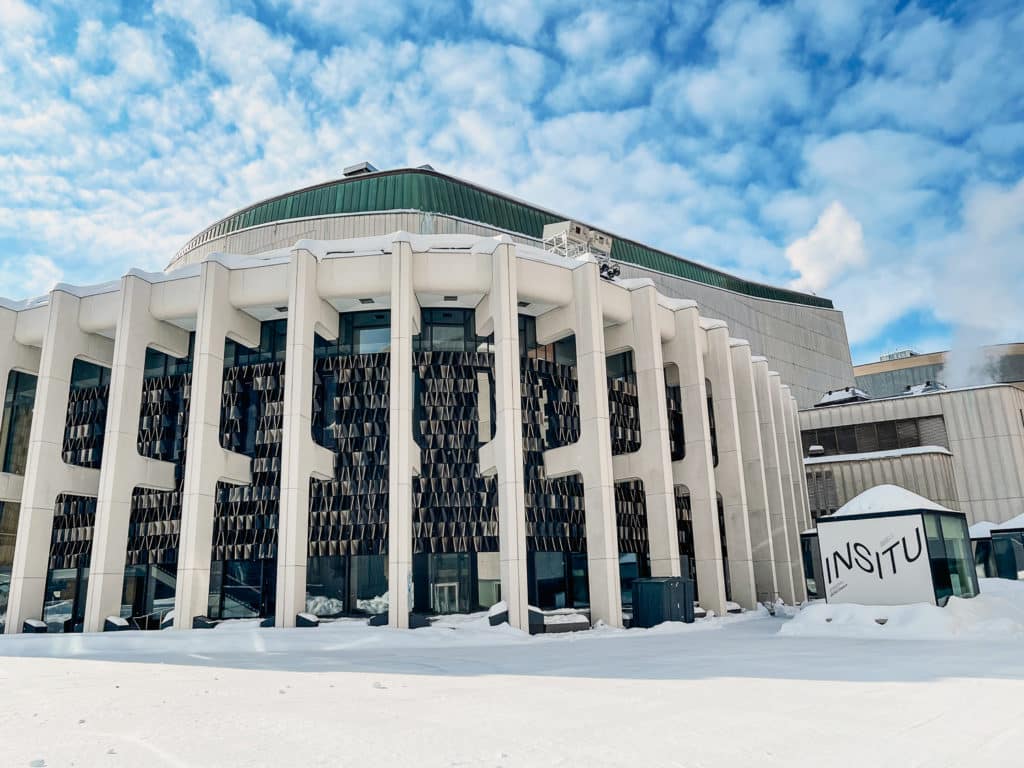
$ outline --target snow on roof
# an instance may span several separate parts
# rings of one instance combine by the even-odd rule
[[[870,399],[869,395],[864,391],[855,387],[847,387],[839,390],[831,390],[822,396],[816,405],[820,406],[825,405],[843,403],[852,400],[866,400]]]
[[[823,519],[857,515],[882,514],[890,512],[922,509],[947,512],[952,511],[928,499],[899,486],[888,484],[884,484],[870,488],[852,499],[831,515]]]
[[[940,454],[953,456],[950,450],[941,446],[916,446],[918,447],[859,453],[830,455],[826,456],[814,456],[803,459],[805,465],[836,463],[851,461],[864,461],[899,457],[922,454]]]
[[[992,529],[998,527],[998,524],[987,521],[979,521],[969,527],[969,537],[972,539],[977,539],[988,538]]]
[[[1002,523],[992,526],[991,531],[1024,529],[1024,513]]]

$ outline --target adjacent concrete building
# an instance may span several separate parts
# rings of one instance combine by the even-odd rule
[[[864,490],[882,483],[898,484],[947,507],[965,512],[970,525],[982,521],[1000,523],[1021,514],[1024,509],[1024,388],[1001,384],[955,389],[938,388],[895,397],[835,403],[837,393],[825,397],[834,403],[800,411],[804,461],[813,517],[828,514]]]
[[[903,394],[910,388],[917,387],[929,382],[941,382],[948,384],[1012,383],[1024,387],[1024,342],[988,346],[955,354],[949,351],[943,351],[921,354],[908,350],[884,355],[879,361],[855,366],[856,385],[873,397],[888,397]]]
[[[423,169],[350,178],[248,208],[197,236],[164,273],[131,272],[117,282],[94,286],[59,285],[45,298],[0,306],[0,384],[5,385],[0,483],[0,585],[9,633],[41,620],[51,631],[100,630],[109,617],[123,616],[142,629],[258,615],[290,627],[304,611],[327,617],[386,613],[391,626],[406,627],[411,613],[468,612],[505,600],[512,625],[526,627],[528,606],[576,609],[615,627],[627,616],[630,580],[643,576],[693,575],[700,604],[712,611],[805,597],[797,534],[810,520],[801,470],[796,401],[851,381],[841,316],[823,299],[749,283],[573,223],[549,222],[554,215]],[[734,322],[705,307],[729,306]]]

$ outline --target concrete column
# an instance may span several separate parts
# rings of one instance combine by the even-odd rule
[[[638,394],[641,443],[638,451],[612,457],[616,481],[639,479],[643,484],[645,499],[652,576],[680,576],[680,570],[669,430],[661,333],[658,321],[658,294],[652,281],[647,280],[625,281],[630,290],[632,316],[629,322],[605,332],[609,355],[627,347],[633,350]]]
[[[786,445],[789,456],[790,470],[790,480],[792,484],[792,510],[787,520],[787,531],[789,536],[791,556],[791,565],[798,598],[802,601],[807,600],[805,579],[803,572],[800,542],[799,535],[805,528],[802,522],[803,515],[802,486],[800,478],[803,473],[803,465],[801,453],[796,447],[798,439],[794,433],[793,408],[794,398],[788,385],[781,385],[782,407],[786,432]]]
[[[780,458],[779,454],[772,382],[778,376],[770,377],[767,360],[761,356],[752,358],[760,427],[771,535],[775,562],[775,572],[781,599],[788,604],[796,603],[792,577],[791,556],[786,526],[785,505]]]
[[[743,475],[743,465],[728,328],[723,321],[706,322],[707,346],[705,364],[708,377],[711,381],[719,461],[715,473],[717,491],[722,496],[732,600],[748,611],[756,607],[757,599],[751,550],[746,491]]]
[[[115,336],[101,471],[86,603],[84,630],[88,632],[102,631],[106,617],[120,615],[131,508],[132,492],[138,486],[171,491],[175,488],[174,464],[143,457],[138,453],[138,437],[146,352],[150,346],[179,359],[188,354],[188,332],[155,319],[150,312],[151,284],[137,274],[128,273],[121,281],[120,307]]]
[[[82,331],[79,321],[80,298],[66,286],[58,285],[50,294],[48,320],[40,359],[33,421],[31,426],[21,507],[12,571],[6,627],[7,634],[19,633],[26,619],[39,619],[42,611],[56,498],[63,493],[87,496],[97,496],[100,470],[64,464],[62,453],[73,361],[77,356],[108,367],[112,363],[113,345],[107,338]]]
[[[5,400],[10,374],[15,370],[37,375],[39,370],[40,356],[40,349],[20,343],[17,338],[18,305],[0,298],[0,404]],[[0,472],[0,501],[20,503],[23,491],[23,478],[19,475]],[[4,458],[0,451],[0,459]]]
[[[790,407],[794,438],[794,449],[796,453],[796,459],[799,470],[797,474],[800,482],[800,497],[802,512],[802,530],[807,530],[814,527],[814,523],[811,518],[806,473],[803,462],[803,451],[798,412],[799,408],[797,401],[794,396],[791,400]]]
[[[751,551],[758,600],[774,604],[779,592],[775,569],[775,559],[770,524],[760,420],[754,382],[754,377],[750,346],[747,341],[734,339],[730,343],[741,451],[743,459],[743,476],[746,492]]]
[[[297,249],[292,252],[289,267],[289,287],[282,444],[281,498],[279,510],[278,549],[275,623],[276,627],[294,627],[297,613],[305,612],[309,527],[310,477],[326,480],[334,476],[334,454],[314,441],[312,434],[312,406],[314,370],[314,334],[329,340],[337,339],[338,330],[338,311],[320,296],[317,286],[318,260],[309,250]]]
[[[581,425],[580,439],[575,443],[544,452],[545,472],[550,478],[580,472],[584,488],[591,621],[622,627],[622,614],[611,444],[604,326],[600,295],[600,280],[596,262],[586,261],[573,268],[574,299],[566,311],[557,311],[537,318],[538,343],[548,343],[571,331],[575,333],[577,357],[577,378]]]
[[[675,337],[663,345],[664,363],[675,365],[679,377],[685,438],[685,458],[672,463],[674,484],[687,486],[690,496],[693,523],[696,575],[700,604],[707,610],[723,616],[726,612],[726,603],[716,493],[716,481],[711,450],[704,363],[705,333],[701,328],[697,304],[686,301],[673,301]]]
[[[777,373],[770,372],[769,377],[772,393],[772,405],[776,426],[776,438],[778,450],[786,535],[790,558],[790,569],[793,581],[794,601],[798,603],[804,600],[806,591],[799,562],[799,525],[796,515],[796,500],[793,492],[792,473],[792,458],[788,443],[789,439],[784,401],[788,394],[788,387],[784,388]]]
[[[390,298],[391,314],[389,417],[389,524],[388,528],[389,626],[395,628],[408,628],[411,608],[412,562],[412,478],[418,466],[419,450],[413,440],[413,400],[414,386],[412,340],[418,326],[420,311],[413,287],[413,250],[407,234],[399,233],[392,243],[391,288]]]
[[[220,481],[243,485],[251,482],[250,458],[224,449],[220,441],[220,424],[225,340],[230,338],[250,348],[257,347],[260,341],[260,323],[230,303],[230,270],[215,260],[208,260],[201,264],[199,296],[194,347],[185,473],[183,483],[181,528],[174,615],[174,629],[190,629],[195,616],[206,615],[208,608],[211,555],[216,487]]]
[[[511,242],[502,242],[493,250],[490,292],[476,309],[477,332],[481,335],[494,334],[495,421],[493,439],[480,448],[480,467],[482,474],[497,474],[501,594],[507,606],[510,625],[519,629],[528,630],[527,553],[525,507],[525,492],[518,311],[516,248]],[[479,402],[478,407],[485,412],[490,408],[486,402]]]

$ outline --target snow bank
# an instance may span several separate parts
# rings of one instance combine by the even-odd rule
[[[972,599],[951,598],[945,607],[918,604],[898,606],[869,606],[853,604],[830,604],[819,602],[808,604],[795,617],[780,628],[779,633],[792,637],[835,637],[907,639],[926,640],[963,638],[1012,639],[1024,638],[1024,582],[996,579],[980,579],[982,595]]]
[[[834,518],[855,515],[875,514],[894,511],[917,510],[952,511],[928,499],[899,486],[890,484],[882,484],[868,489],[852,499],[830,516]]]

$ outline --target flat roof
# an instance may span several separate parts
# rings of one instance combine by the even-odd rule
[[[209,240],[252,227],[285,220],[348,214],[406,210],[453,216],[541,240],[544,225],[574,219],[463,180],[425,168],[405,168],[359,175],[335,180],[282,194],[243,208],[216,222],[191,239],[175,256],[175,260]],[[617,261],[753,297],[828,309],[834,309],[832,301],[826,298],[747,280],[614,234],[599,226],[585,224],[613,237],[611,257]]]

